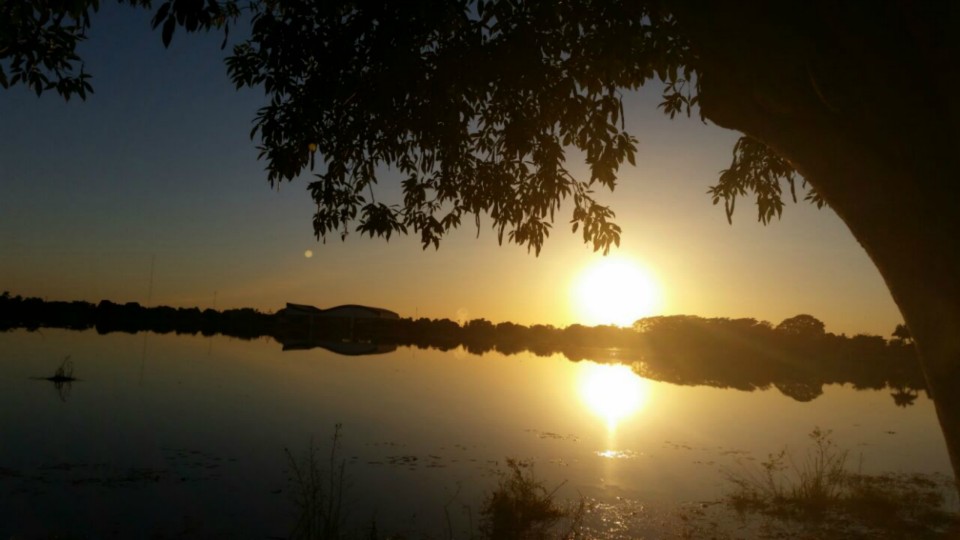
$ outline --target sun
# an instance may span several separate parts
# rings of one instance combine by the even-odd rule
[[[577,279],[575,285],[575,300],[578,319],[583,323],[589,325],[610,324],[620,326],[629,326],[638,319],[655,314],[660,308],[662,297],[660,286],[648,271],[630,259],[622,257],[605,257],[584,270]]]

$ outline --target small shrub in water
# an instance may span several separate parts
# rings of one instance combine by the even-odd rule
[[[507,463],[509,471],[503,475],[495,491],[486,499],[481,508],[481,524],[480,531],[483,538],[502,540],[537,540],[557,538],[579,538],[578,531],[582,522],[585,506],[583,502],[574,508],[564,508],[555,503],[554,496],[559,486],[552,491],[547,490],[540,481],[536,480],[532,472],[531,464],[508,458]],[[570,522],[565,532],[556,531],[564,520]]]
[[[744,467],[737,473],[728,472],[728,478],[737,489],[727,500],[741,515],[748,511],[801,522],[806,526],[815,527],[816,538],[941,538],[946,531],[956,531],[960,522],[956,513],[946,509],[944,494],[956,488],[951,482],[928,475],[866,475],[854,473],[847,469],[847,451],[838,447],[830,438],[831,432],[816,428],[809,434],[813,443],[799,463],[785,450],[771,455],[757,467]]]
[[[730,498],[738,510],[754,509],[770,511],[774,513],[791,513],[797,511],[808,513],[821,511],[840,496],[848,476],[846,466],[848,453],[838,447],[830,438],[831,432],[815,428],[810,434],[813,444],[799,463],[785,450],[768,455],[768,459],[760,463],[760,469],[743,467],[741,471],[728,474],[728,479],[738,488]]]
[[[294,501],[299,511],[299,517],[291,537],[296,540],[333,540],[341,538],[344,523],[343,508],[343,499],[345,484],[345,461],[338,461],[342,424],[336,424],[332,438],[330,452],[326,464],[321,463],[320,450],[312,441],[303,457],[297,459],[289,449],[285,449],[293,477]]]
[[[67,355],[56,370],[51,380],[59,380],[61,381],[74,380],[73,373],[73,364],[71,360],[71,356]]]
[[[848,452],[839,448],[830,438],[831,430],[823,431],[816,427],[809,435],[813,442],[813,446],[807,451],[804,461],[798,466],[793,467],[798,480],[794,486],[791,498],[802,503],[808,508],[822,508],[830,502],[836,500],[840,495],[848,477],[846,467]]]

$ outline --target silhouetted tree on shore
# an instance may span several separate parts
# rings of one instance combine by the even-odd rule
[[[801,314],[790,318],[786,319],[776,326],[776,330],[785,334],[799,337],[810,338],[820,337],[825,335],[825,326],[823,322],[810,315],[805,314]]]
[[[903,343],[912,344],[913,340],[912,336],[908,328],[903,324],[898,324],[891,336]]]

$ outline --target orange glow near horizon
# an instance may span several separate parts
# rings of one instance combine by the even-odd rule
[[[577,279],[575,285],[575,310],[580,321],[587,325],[613,324],[619,326],[630,326],[638,319],[656,314],[661,309],[662,299],[661,286],[648,271],[630,259],[621,257],[605,257],[584,270]]]

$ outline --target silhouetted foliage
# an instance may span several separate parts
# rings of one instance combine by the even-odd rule
[[[481,519],[480,531],[483,539],[494,540],[571,540],[581,537],[580,530],[586,504],[581,500],[579,506],[565,507],[555,500],[556,488],[551,492],[534,476],[531,463],[509,458],[505,461],[509,471],[503,473],[497,487],[484,501],[480,511]]]
[[[620,244],[613,211],[595,199],[595,188],[614,189],[620,166],[635,163],[636,140],[626,131],[621,94],[650,82],[663,85],[662,110],[671,117],[696,110],[704,118],[744,134],[734,148],[732,163],[710,191],[715,205],[723,201],[729,218],[739,197],[755,195],[761,222],[781,214],[785,189],[794,197],[798,178],[810,184],[807,200],[834,208],[879,269],[916,341],[928,382],[938,386],[938,413],[956,475],[960,478],[960,345],[956,320],[960,320],[960,218],[958,185],[949,176],[960,167],[956,86],[960,76],[959,4],[950,0],[871,2],[700,2],[685,0],[610,2],[491,0],[376,2],[333,1],[288,3],[271,0],[170,0],[159,5],[152,22],[168,45],[177,26],[191,32],[221,28],[242,17],[251,30],[226,61],[233,83],[265,90],[268,103],[257,112],[253,128],[271,185],[313,172],[309,191],[317,206],[312,225],[318,238],[355,232],[389,239],[394,233],[417,233],[425,249],[465,221],[479,227],[485,214],[499,237],[539,253],[564,200],[573,200],[571,227],[597,250]],[[24,83],[38,93],[55,89],[65,97],[90,91],[76,50],[98,1],[52,2],[28,0],[0,2],[0,86]],[[388,168],[401,176],[401,200],[376,199],[375,185]],[[581,157],[589,172],[578,178],[566,167],[567,151]]]
[[[285,448],[292,485],[293,498],[298,510],[298,518],[290,538],[294,540],[337,540],[348,536],[344,534],[345,520],[344,500],[346,484],[346,461],[341,456],[342,425],[336,423],[326,458],[322,456],[323,450],[311,440],[306,452],[301,456],[295,456],[291,449]]]
[[[495,351],[510,355],[524,351],[543,356],[562,354],[571,360],[629,363],[639,375],[655,380],[687,385],[705,385],[749,391],[774,387],[797,401],[809,401],[822,394],[824,385],[846,383],[860,389],[889,389],[896,404],[907,407],[926,386],[914,347],[898,339],[887,341],[879,336],[858,335],[850,337],[823,332],[822,323],[808,314],[790,318],[774,328],[769,322],[752,319],[705,318],[693,316],[660,316],[641,319],[631,329],[608,326],[589,327],[577,324],[562,328],[543,325],[527,326],[476,319],[461,325],[449,319],[362,319],[331,318],[291,320],[245,308],[220,311],[210,309],[158,307],[146,308],[136,303],[118,304],[104,300],[95,306],[85,302],[53,302],[0,295],[0,329],[55,327],[81,330],[95,328],[99,333],[152,331],[157,333],[220,334],[249,339],[268,335],[290,348],[326,347],[345,354],[344,342],[370,346],[352,348],[352,355],[388,351],[390,346],[409,346],[447,351],[461,346],[475,355]]]
[[[62,402],[66,402],[70,394],[72,387],[72,383],[78,379],[74,375],[73,363],[69,354],[63,360],[52,376],[46,377],[43,379],[53,383],[59,398]]]
[[[739,469],[725,471],[734,489],[726,501],[743,517],[755,512],[766,517],[765,537],[784,538],[796,536],[776,529],[782,524],[803,524],[803,538],[833,539],[868,538],[956,538],[958,517],[949,499],[954,497],[954,486],[945,478],[937,476],[896,474],[866,475],[850,468],[849,450],[842,448],[833,440],[831,431],[815,428],[809,435],[811,443],[804,453],[798,455],[786,448],[758,463],[741,461]]]
[[[893,333],[892,332],[892,337],[904,343],[912,343],[913,339],[911,334],[908,328],[903,324],[897,324]]]
[[[309,190],[318,207],[313,226],[318,237],[335,234],[345,237],[355,222],[359,233],[389,238],[393,233],[418,233],[424,246],[438,246],[443,234],[469,220],[479,228],[481,214],[488,215],[501,243],[505,238],[539,252],[563,200],[573,200],[572,227],[598,250],[619,243],[620,228],[611,221],[614,212],[594,199],[595,185],[613,189],[620,165],[635,162],[636,140],[625,131],[621,92],[654,80],[665,85],[663,109],[668,114],[687,113],[696,102],[696,80],[689,49],[672,16],[655,3],[594,4],[566,1],[543,4],[523,2],[321,2],[289,4],[266,1],[211,0],[204,2],[166,1],[158,6],[152,21],[167,46],[178,26],[189,32],[222,28],[227,35],[231,22],[241,17],[251,25],[248,37],[234,47],[226,66],[236,86],[263,87],[270,101],[257,113],[253,134],[259,137],[270,183],[293,179],[306,170],[317,171]],[[67,10],[41,2],[28,2],[23,10],[7,7],[12,36],[32,32],[39,26],[21,16],[56,21],[50,26],[60,39],[13,40],[20,48],[1,48],[0,61],[10,56],[16,83],[22,71],[34,78],[35,66],[47,66],[62,82],[65,97],[91,90],[75,50],[89,25],[89,13],[98,3],[81,0]],[[403,201],[378,201],[373,190],[384,165],[402,173]],[[566,155],[573,149],[589,168],[588,178],[576,178],[566,166]],[[40,92],[51,87],[41,79],[27,81]],[[61,49],[49,50],[45,43],[59,43]],[[79,64],[81,75],[69,76]]]
[[[891,394],[891,396],[898,407],[907,407],[914,404],[915,400],[920,396],[916,390],[899,387]]]
[[[202,312],[198,308],[144,307],[135,302],[119,304],[104,299],[96,305],[86,302],[44,301],[38,298],[25,298],[7,295],[0,298],[0,331],[15,328],[37,329],[42,327],[65,328],[76,330],[96,329],[98,333],[152,331],[158,333],[197,334],[212,335],[218,333],[244,338],[251,338],[273,335],[276,325],[272,315],[264,314],[248,308],[219,311],[208,309]]]
[[[790,335],[801,337],[816,337],[825,335],[825,326],[823,322],[810,315],[804,314],[800,314],[782,321],[776,328],[777,331]]]

